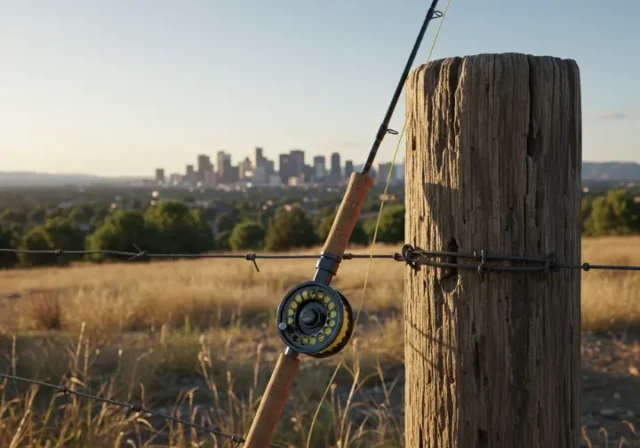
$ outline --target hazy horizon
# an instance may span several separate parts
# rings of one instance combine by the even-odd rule
[[[0,175],[17,175],[21,174],[30,175],[72,176],[80,176],[108,178],[116,179],[119,178],[133,179],[131,178],[142,179],[153,179],[155,174],[156,173],[130,174],[119,174],[105,175],[87,172],[58,172],[14,170],[9,171],[5,170],[0,170]],[[583,160],[582,163],[609,164],[625,164],[629,163],[631,164],[640,165],[640,162],[620,160],[609,160],[599,161]],[[374,168],[377,168],[378,163],[388,163],[391,161],[379,161],[374,164]],[[396,165],[403,164],[404,160],[400,161],[396,160]],[[362,163],[354,163],[354,167],[362,166]]]
[[[364,162],[430,1],[407,0],[400,5],[379,0],[328,1],[320,3],[191,1],[181,3],[163,0],[150,4],[140,1],[32,1],[12,2],[0,0],[0,48],[6,69],[0,72],[1,171],[151,177],[156,166],[180,173],[202,153],[210,155],[215,165],[215,153],[221,149],[231,154],[235,164],[261,145],[265,156],[277,162],[277,154],[296,148],[304,149],[308,159],[336,151],[356,164]],[[617,13],[609,15],[596,0],[484,1],[452,0],[432,59],[486,53],[517,52],[576,59],[581,71],[584,161],[640,161],[640,146],[635,137],[640,115],[640,91],[634,73],[640,72],[640,58],[634,56],[640,33],[634,21],[640,14],[640,1],[619,0],[606,3]],[[430,26],[413,66],[424,63],[439,22],[435,20]],[[389,162],[398,137],[388,135],[376,160]],[[390,125],[400,131],[404,120],[403,94]],[[438,9],[444,10],[447,0],[440,0]]]

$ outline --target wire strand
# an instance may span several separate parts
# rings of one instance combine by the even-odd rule
[[[241,436],[224,433],[220,430],[208,427],[169,415],[148,409],[140,404],[129,403],[105,398],[83,392],[77,391],[70,389],[65,386],[60,386],[45,382],[21,377],[13,375],[4,374],[0,373],[0,378],[26,383],[55,390],[63,394],[69,402],[69,395],[74,395],[80,398],[88,399],[93,401],[117,406],[128,409],[134,412],[147,414],[164,419],[196,429],[214,436],[224,438],[232,441],[239,445],[245,441]],[[275,448],[285,448],[271,443],[268,447]]]
[[[53,255],[61,257],[68,254],[73,255],[82,255],[101,254],[125,257],[127,262],[146,257],[150,259],[177,259],[181,258],[194,259],[234,259],[250,261],[260,260],[303,259],[317,259],[317,255],[307,254],[263,254],[255,253],[233,254],[200,253],[194,254],[148,253],[144,251],[136,252],[110,250],[65,250],[59,249],[37,250],[0,248],[0,253],[33,254]],[[344,253],[342,260],[384,259],[418,265],[438,267],[454,267],[463,268],[476,265],[433,261],[432,258],[445,257],[451,257],[473,259],[479,260],[479,254],[485,251],[465,252],[437,251],[427,251],[407,245],[403,247],[401,252],[397,252],[385,254],[372,254],[373,244],[368,254]],[[640,271],[640,266],[628,265],[594,264],[584,262],[580,264],[555,263],[554,268],[561,269],[598,270]],[[486,253],[485,257],[486,261],[514,261],[538,263],[548,262],[548,257],[509,255]],[[374,233],[374,242],[377,238],[377,233]],[[409,252],[405,253],[406,247],[410,248]],[[384,200],[381,204],[381,211],[384,204]]]

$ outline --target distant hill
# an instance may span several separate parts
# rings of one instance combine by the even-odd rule
[[[640,181],[640,164],[635,162],[583,162],[582,167],[582,181]]]
[[[0,172],[0,187],[42,187],[72,185],[95,185],[99,184],[104,185],[113,185],[140,184],[143,179],[140,177],[112,177],[114,178],[82,174],[76,174],[72,173],[68,174],[42,173],[30,172]]]

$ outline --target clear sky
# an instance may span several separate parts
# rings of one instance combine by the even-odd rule
[[[338,151],[358,164],[364,161],[431,0],[225,0],[80,0],[0,0],[0,171],[39,171],[109,175],[150,175],[156,166],[179,172],[201,152],[213,156],[221,148],[232,154],[233,164],[260,145],[269,159],[296,147],[306,150],[308,162],[315,155]],[[640,0],[452,0],[433,58],[510,51],[576,59],[581,69],[583,112],[583,160],[640,160],[640,142],[636,135],[640,119]],[[415,63],[424,63],[438,23],[433,21],[425,37]],[[388,135],[377,160],[390,161],[397,137]],[[404,100],[402,96],[391,124],[399,131],[404,120]],[[447,0],[440,0],[439,9],[443,10]]]

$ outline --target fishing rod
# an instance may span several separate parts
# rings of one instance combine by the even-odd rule
[[[442,13],[435,10],[438,0],[432,0],[382,123],[379,128],[365,164],[361,172],[352,173],[346,191],[320,255],[313,280],[301,283],[287,292],[279,306],[276,314],[278,333],[287,348],[279,357],[245,442],[246,448],[264,448],[269,446],[288,396],[300,363],[299,354],[304,354],[316,358],[325,358],[340,352],[348,343],[353,333],[355,324],[352,307],[344,295],[329,285],[336,274],[367,194],[373,183],[369,175],[379,148],[387,133],[398,134],[388,126],[427,28],[432,19],[442,17]]]

